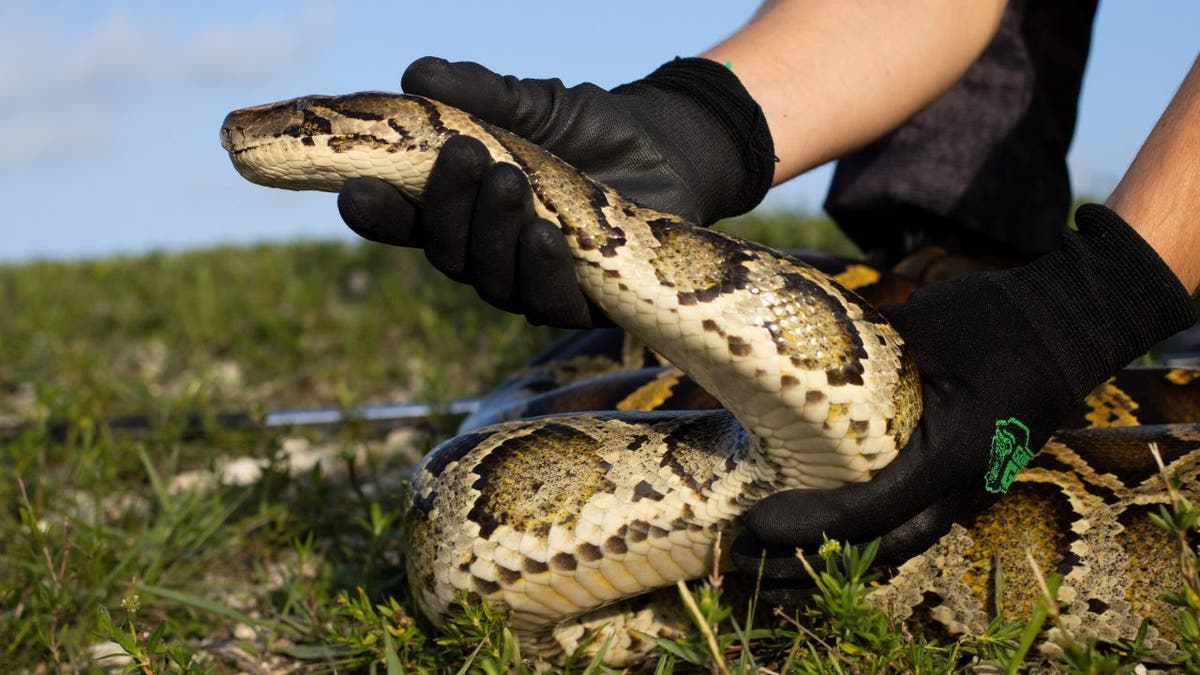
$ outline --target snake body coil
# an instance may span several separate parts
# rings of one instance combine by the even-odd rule
[[[697,578],[711,569],[715,540],[748,506],[769,493],[792,487],[824,488],[867,479],[902,447],[920,414],[919,380],[894,331],[866,303],[806,265],[765,247],[699,228],[674,217],[635,205],[532,144],[442,104],[412,96],[367,93],[338,97],[309,97],[230,113],[222,130],[222,141],[239,172],[251,181],[274,187],[338,191],[348,177],[379,176],[419,203],[430,167],[447,137],[467,133],[485,144],[495,160],[516,164],[529,177],[539,215],[559,225],[573,251],[578,279],[586,295],[612,319],[691,375],[722,402],[727,410],[684,414],[594,414],[502,424],[458,437],[437,448],[415,469],[409,524],[410,578],[423,608],[433,618],[444,616],[456,594],[467,591],[506,609],[524,647],[547,655],[571,648],[576,639],[562,622],[678,580]],[[634,639],[627,633],[610,647],[616,655]]]
[[[434,621],[445,619],[457,594],[470,593],[509,612],[509,625],[525,652],[555,659],[587,642],[593,650],[607,641],[606,661],[624,663],[651,649],[641,634],[670,636],[680,620],[648,591],[711,571],[716,540],[750,505],[767,494],[790,487],[824,488],[867,479],[903,447],[921,412],[918,377],[897,336],[866,303],[811,268],[765,247],[699,228],[629,202],[528,142],[439,103],[412,96],[365,92],[341,97],[312,97],[236,111],[226,118],[221,140],[242,176],[271,187],[338,191],[347,178],[371,175],[389,181],[418,203],[438,150],[449,136],[466,133],[482,142],[496,160],[518,165],[530,179],[538,214],[559,226],[572,248],[580,286],[611,319],[679,368],[621,373],[632,393],[611,409],[652,409],[671,396],[672,387],[692,380],[716,397],[723,409],[682,412],[598,412],[541,417],[474,428],[434,449],[414,470],[406,530],[409,579],[419,605]],[[1161,598],[1179,576],[1175,544],[1156,534],[1145,515],[1170,502],[1146,446],[1154,440],[1193,500],[1200,466],[1200,429],[1193,409],[1178,417],[1150,418],[1152,393],[1172,394],[1180,410],[1200,400],[1200,371],[1125,373],[1092,392],[1084,425],[1115,428],[1072,430],[1055,435],[1000,503],[982,514],[966,514],[936,546],[909,562],[871,599],[922,627],[982,632],[995,614],[1026,615],[1038,588],[1025,557],[1064,577],[1053,637],[1132,639],[1144,617],[1151,619],[1144,646],[1171,650],[1172,610]],[[582,397],[578,381],[556,410],[571,410]]]

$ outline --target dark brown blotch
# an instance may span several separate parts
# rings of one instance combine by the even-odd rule
[[[552,568],[558,571],[572,571],[577,568],[578,562],[575,556],[566,552],[559,552],[550,558],[549,564]]]
[[[388,125],[402,140],[407,141],[411,139],[411,134],[408,129],[395,120],[389,118]]]
[[[522,563],[523,570],[528,574],[540,574],[548,571],[549,567],[546,563],[530,558],[525,558]]]
[[[736,356],[748,356],[752,351],[751,345],[742,338],[738,336],[728,336],[727,341],[730,352]]]
[[[663,499],[665,495],[657,490],[645,480],[641,480],[638,484],[634,486],[633,495],[633,501],[636,502],[646,498],[654,501],[659,501]]]
[[[347,106],[337,108],[337,110],[342,116],[353,119],[357,119],[367,121],[381,121],[385,118],[380,114]]]
[[[296,124],[289,125],[281,131],[282,134],[297,138],[308,136],[326,135],[332,133],[332,128],[330,120],[316,113],[310,109],[304,109],[302,115],[302,121]]]
[[[586,562],[593,562],[599,560],[603,557],[603,551],[598,547],[593,544],[586,542],[577,546],[577,552],[578,558]]]
[[[511,585],[517,582],[522,576],[521,572],[517,570],[511,570],[505,567],[497,565],[496,567],[497,575],[501,584],[506,585]]]
[[[439,447],[437,451],[424,460],[423,468],[430,476],[439,477],[448,466],[459,461],[491,436],[492,432],[474,432],[462,435],[455,438]]]
[[[349,134],[347,135],[330,137],[327,144],[330,150],[337,153],[341,153],[366,147],[377,149],[386,148],[390,150],[393,146],[385,140],[366,134]]]
[[[472,577],[472,584],[476,592],[485,596],[497,593],[501,589],[500,584],[493,581],[487,580],[477,577]]]
[[[437,134],[441,134],[445,132],[449,131],[442,119],[440,111],[434,102],[418,97],[411,100],[423,108],[429,123]],[[453,133],[458,134],[455,130]]]
[[[827,380],[830,386],[843,386],[847,385],[860,386],[864,383],[862,378],[863,370],[862,364],[853,362],[845,365],[826,370]]]
[[[616,536],[611,536],[604,543],[604,549],[607,553],[615,555],[624,554],[629,550],[624,539]]]

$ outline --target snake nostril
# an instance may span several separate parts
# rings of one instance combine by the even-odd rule
[[[230,118],[228,115],[223,122],[219,133],[221,145],[226,151],[232,151],[233,147],[233,130]]]

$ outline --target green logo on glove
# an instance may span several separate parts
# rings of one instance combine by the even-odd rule
[[[996,421],[994,434],[991,440],[989,467],[985,477],[985,487],[990,493],[1001,494],[1007,492],[1020,470],[1024,468],[1032,458],[1034,454],[1029,446],[1030,430],[1016,418]]]

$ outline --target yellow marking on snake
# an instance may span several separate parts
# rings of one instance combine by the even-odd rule
[[[1088,408],[1085,418],[1092,427],[1113,427],[1136,426],[1139,422],[1135,414],[1140,405],[1117,386],[1114,380],[1110,378],[1095,389],[1086,397],[1085,402]]]
[[[681,380],[682,372],[676,369],[670,368],[661,372],[652,380],[642,385],[616,404],[616,409],[624,411],[647,411],[656,409],[671,396],[674,388]]]
[[[851,290],[854,290],[868,286],[877,282],[881,277],[880,272],[873,268],[865,265],[857,264],[850,264],[843,271],[831,277],[834,281]]]
[[[1200,377],[1200,369],[1173,369],[1166,374],[1167,380],[1174,384],[1181,386],[1185,386],[1196,379]]]

